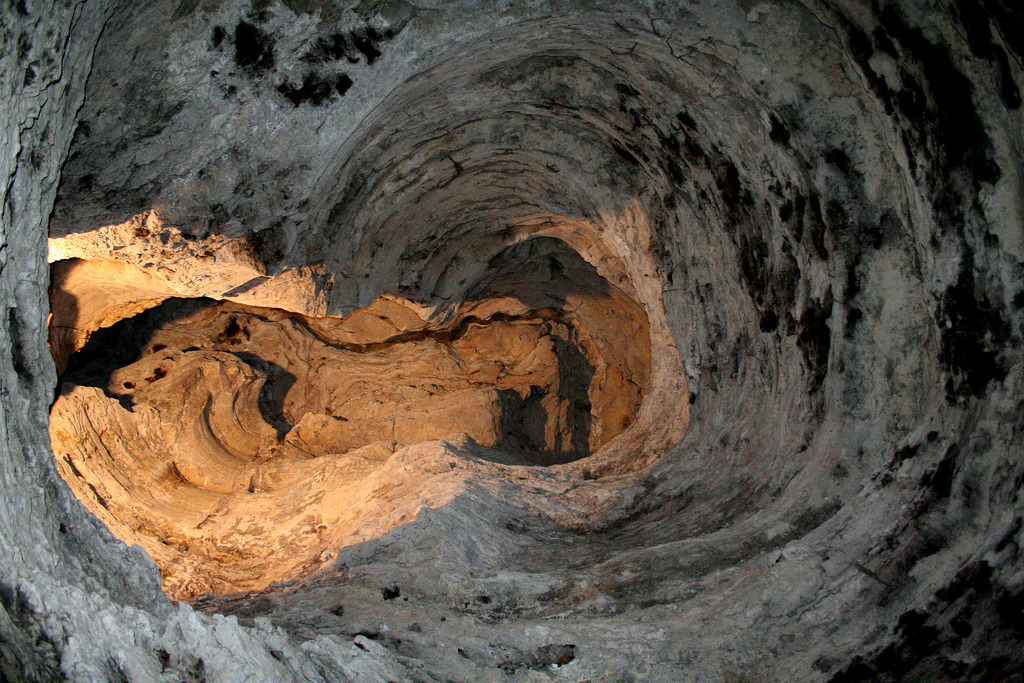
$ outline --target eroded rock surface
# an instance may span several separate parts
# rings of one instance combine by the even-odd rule
[[[87,507],[124,541],[142,546],[160,567],[165,591],[174,598],[252,589],[308,574],[337,549],[374,535],[414,516],[418,509],[379,509],[424,485],[389,460],[407,446],[440,439],[483,447],[484,458],[498,463],[540,466],[582,459],[628,428],[637,412],[649,377],[649,331],[643,311],[562,244],[542,239],[517,246],[520,269],[498,274],[477,300],[466,302],[446,325],[429,325],[399,300],[385,299],[344,319],[311,319],[297,314],[205,300],[173,299],[97,333],[72,360],[51,413],[51,435],[60,473]],[[86,321],[110,312],[92,302],[99,295],[124,298],[132,280],[113,290],[86,275],[119,273],[125,266],[78,263],[58,282],[55,296],[82,302]],[[399,463],[412,457],[405,451],[393,457]]]
[[[6,679],[267,681],[1003,681],[1020,677],[1024,466],[1020,458],[1024,332],[1020,11],[1009,2],[6,2],[0,10],[0,666]],[[172,371],[200,379],[191,402],[159,396],[164,349],[126,360],[120,386],[83,380],[56,403],[57,414],[93,436],[68,446],[117,456],[119,469],[80,469],[81,479],[136,490],[132,505],[175,513],[168,492],[267,502],[283,557],[245,533],[252,557],[237,585],[261,586],[257,557],[300,579],[172,606],[159,591],[157,570],[139,549],[128,549],[79,504],[57,474],[46,428],[57,379],[47,351],[45,232],[55,266],[52,336],[59,361],[165,297],[226,300],[200,312],[268,306],[271,330],[303,317],[324,326],[315,336],[346,343],[368,343],[345,337],[344,320],[377,342],[400,334],[426,348],[467,319],[477,339],[519,328],[540,369],[552,367],[539,330],[559,308],[592,368],[588,457],[548,467],[524,464],[490,399],[506,389],[457,386],[481,409],[461,430],[494,439],[491,447],[462,437],[382,448],[327,415],[327,399],[259,401],[272,372],[215,341],[175,343]],[[604,282],[579,301],[546,301],[544,283],[556,278],[539,240],[557,240]],[[201,540],[197,577],[221,540],[246,528],[183,509],[181,535]],[[136,485],[173,460],[175,446],[212,457],[150,486]],[[209,397],[209,435],[172,424],[165,439],[161,415],[195,411]],[[318,502],[291,476],[318,468],[324,478],[349,477]],[[615,358],[650,358],[646,383],[631,389]],[[634,306],[646,315],[647,334],[602,343],[604,329],[627,330]],[[116,449],[116,434],[160,446],[138,461]],[[500,343],[476,345],[467,366],[482,371],[500,357]],[[321,529],[314,512],[327,507],[351,514]],[[111,516],[111,528],[135,535],[135,519]],[[206,450],[216,444],[241,444],[235,453]],[[528,462],[561,460],[536,449]],[[431,406],[440,424],[449,419],[446,406]],[[110,428],[81,421],[95,412]]]

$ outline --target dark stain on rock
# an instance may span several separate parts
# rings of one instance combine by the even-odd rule
[[[940,333],[939,363],[949,374],[945,387],[947,403],[953,405],[965,403],[970,397],[981,397],[991,381],[1003,381],[1008,371],[999,354],[1009,338],[1009,326],[1003,315],[976,286],[972,258],[969,253],[964,259],[957,281],[943,294],[935,314]]]
[[[354,64],[365,58],[367,64],[371,65],[382,56],[381,43],[392,39],[399,32],[392,29],[379,31],[370,26],[348,32],[337,32],[318,37],[308,52],[300,57],[300,61],[309,64],[323,64],[343,59]]]
[[[90,124],[85,120],[79,122],[74,132],[73,143],[76,144],[82,141],[82,140],[90,138],[92,134],[92,130]]]
[[[802,232],[812,249],[813,254],[823,261],[828,259],[828,251],[825,245],[825,239],[826,227],[822,212],[819,195],[813,190],[808,193],[806,205],[806,212],[801,212],[803,217]]]
[[[254,76],[258,76],[273,68],[275,64],[274,49],[274,42],[270,35],[264,32],[248,21],[242,20],[237,25],[235,31],[235,63]]]
[[[735,231],[741,277],[758,311],[760,330],[765,333],[772,333],[781,327],[787,335],[793,332],[795,325],[789,310],[794,301],[799,274],[799,268],[793,254],[793,248],[788,239],[784,239],[779,249],[773,249],[761,228],[772,208],[766,202],[763,216],[754,217],[755,206],[749,192],[743,185],[737,167],[728,160],[715,166],[715,179],[721,198],[726,221]],[[794,210],[791,201],[779,208],[780,215],[792,219]]]
[[[1018,58],[1024,57],[1024,33],[1019,29],[1024,23],[1024,6],[1014,0],[981,0],[981,4],[995,26],[1000,36],[1010,51],[1016,54]]]
[[[34,375],[31,369],[27,351],[29,347],[25,335],[21,318],[16,307],[9,307],[8,312],[8,334],[10,342],[12,366],[19,378],[26,382],[32,382]]]
[[[683,186],[687,177],[687,166],[706,162],[706,155],[689,139],[688,132],[670,123],[667,129],[660,124],[656,115],[653,119],[651,113],[641,102],[642,93],[628,83],[619,82],[614,86],[620,100],[618,109],[630,120],[630,126],[621,128],[622,139],[649,141],[651,145],[637,145],[631,148],[612,142],[615,151],[630,164],[637,165],[641,161],[661,169],[676,188]],[[664,200],[668,208],[674,208],[675,198],[670,195]],[[686,114],[679,114],[684,118],[693,123]],[[650,148],[651,154],[645,153]]]
[[[773,114],[770,117],[770,131],[769,136],[772,141],[780,145],[788,146],[791,136],[790,129],[778,118]]]
[[[26,32],[19,35],[17,48],[19,61],[24,61],[31,49],[32,45],[30,36]]]
[[[891,641],[863,655],[855,656],[829,679],[831,683],[902,683],[910,681],[927,681],[931,683],[959,683],[963,681],[1019,681],[1023,671],[1018,652],[1022,620],[1020,610],[1024,604],[1024,593],[995,585],[992,568],[983,560],[966,564],[947,585],[939,589],[926,609],[913,609],[902,613],[891,630]]]
[[[353,41],[356,48],[367,59],[367,64],[372,65],[382,54],[378,48],[376,43],[380,38],[379,34],[371,27],[367,27],[364,32],[353,35]]]
[[[346,94],[353,84],[352,80],[347,74],[341,73],[335,80],[335,89],[339,95],[343,96]]]
[[[741,273],[751,293],[756,298],[762,293],[766,293],[770,276],[769,248],[762,235],[758,232],[750,231],[749,233],[739,235],[740,260]]]
[[[749,197],[745,195],[745,190],[741,184],[737,167],[731,161],[726,160],[719,169],[717,174],[715,180],[723,201],[727,208],[736,206],[742,203],[749,203]]]
[[[990,14],[979,0],[963,0],[953,6],[954,14],[964,29],[964,34],[973,54],[977,57],[989,61],[998,70],[1000,97],[1008,108],[1014,110],[1021,106],[1021,97],[1019,89],[1014,79],[1012,70],[1006,51],[992,40],[991,19]],[[1012,33],[1019,33],[1019,25]]]
[[[873,32],[874,40],[857,27],[850,26],[846,30],[849,52],[888,115],[895,117],[911,171],[928,189],[933,207],[941,226],[961,225],[964,205],[975,202],[981,183],[994,183],[1002,174],[992,155],[992,146],[973,102],[974,89],[969,79],[955,67],[953,58],[944,46],[930,42],[920,28],[909,26],[900,11],[893,5],[876,6],[875,11],[882,25]],[[871,68],[870,59],[876,47],[896,60],[899,84],[890,87],[883,76]]]
[[[961,569],[953,580],[946,586],[937,590],[935,594],[936,598],[945,603],[952,603],[958,600],[972,590],[984,593],[990,591],[993,572],[989,564],[984,561],[969,564]]]
[[[859,272],[860,260],[857,258],[851,258],[846,267],[846,284],[844,292],[846,301],[848,302],[856,298],[859,294],[861,290],[861,282]]]
[[[130,144],[160,135],[186,106],[186,100],[170,101],[158,92],[147,98],[142,93],[146,92],[150,84],[143,79],[138,79],[127,89],[134,94],[125,102],[131,111],[131,116],[124,121],[124,132],[119,141],[118,151],[128,148]]]
[[[877,49],[895,60],[899,60],[899,54],[895,45],[889,37],[881,27],[876,27],[872,32],[872,39]]]
[[[263,265],[265,269],[272,269],[284,259],[286,247],[286,237],[282,226],[279,224],[272,227],[250,234],[245,238],[250,252],[254,258]]]
[[[321,36],[314,43],[309,52],[300,57],[300,61],[310,64],[320,64],[345,58],[350,63],[358,63],[359,55],[349,35],[345,33],[334,33],[328,36]]]
[[[571,662],[575,659],[576,644],[551,644],[539,647],[536,656],[538,665],[532,668],[547,668],[553,666],[563,666]]]
[[[211,45],[214,49],[218,49],[222,46],[223,42],[227,35],[226,29],[218,25],[213,27],[211,34]]]
[[[681,155],[682,149],[679,140],[675,137],[671,135],[666,135],[658,131],[657,134],[663,156],[662,166],[667,172],[669,176],[676,186],[681,186],[687,177],[681,162]]]
[[[695,120],[687,112],[683,111],[677,114],[677,121],[685,127],[692,131],[697,131],[697,126]]]
[[[864,75],[871,90],[882,103],[888,116],[893,113],[890,89],[882,76],[874,71],[869,61],[874,52],[871,38],[857,26],[850,26],[847,30],[847,41],[849,53]],[[892,47],[892,43],[886,38],[889,46]]]
[[[632,166],[639,166],[641,161],[629,150],[623,145],[616,142],[612,142],[611,146],[618,156]]]
[[[863,318],[863,311],[857,307],[850,307],[847,316],[847,326],[845,332],[845,336],[847,339],[851,338],[856,330],[858,324]]]
[[[639,98],[640,94],[637,90],[627,83],[620,82],[615,84],[615,88],[621,98]]]
[[[952,444],[947,450],[943,457],[935,467],[927,472],[921,477],[920,484],[922,488],[930,489],[937,500],[948,498],[952,491],[952,485],[955,477],[957,461],[960,451],[956,444]]]
[[[787,199],[783,204],[779,206],[778,213],[780,221],[784,222],[788,222],[792,219],[794,207],[793,202]]]
[[[973,103],[973,89],[968,79],[956,69],[948,52],[942,47],[927,40],[919,28],[908,29],[895,8],[888,7],[882,10],[882,22],[890,35],[899,37],[901,42],[919,61],[923,81],[917,84],[906,71],[901,74],[912,102],[905,105],[903,112],[909,121],[919,125],[922,120],[935,120],[937,124],[931,131],[937,139],[938,154],[945,168],[961,166],[983,171],[987,165],[987,154],[989,143]],[[926,86],[931,97],[930,107],[923,93]]]
[[[1004,626],[1009,628],[1015,635],[1018,641],[1024,634],[1024,591],[1014,593],[1001,588],[996,593],[996,610]]]
[[[40,625],[43,617],[35,612],[27,595],[19,586],[0,581],[0,616],[5,622],[4,637],[0,639],[0,680],[14,682],[23,681],[61,681],[67,678],[60,673],[58,648],[54,641]]]
[[[903,462],[912,458],[920,451],[920,444],[915,444],[913,445],[907,445],[900,448],[895,451],[888,467],[893,470],[897,469]]]
[[[207,683],[205,662],[202,657],[194,658],[190,655],[187,656],[192,660],[186,667],[184,683]]]
[[[278,92],[296,107],[304,103],[314,106],[323,106],[334,100],[337,95],[344,96],[352,85],[352,79],[346,74],[342,73],[335,77],[324,77],[310,71],[304,77],[301,86],[295,86],[285,81],[276,88]]]
[[[824,157],[825,161],[840,171],[844,175],[850,175],[852,168],[851,161],[846,152],[838,148],[831,148],[825,151]]]
[[[809,386],[811,391],[815,392],[821,388],[828,370],[828,361],[831,342],[831,332],[828,324],[832,311],[832,300],[831,289],[820,299],[811,301],[805,310],[799,324],[797,343],[803,354],[810,374]]]

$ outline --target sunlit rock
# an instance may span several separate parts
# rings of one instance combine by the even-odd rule
[[[1010,2],[595,3],[94,1],[66,4],[27,0],[0,8],[0,299],[0,678],[5,680],[216,681],[1009,681],[1022,663],[1021,357],[1024,302],[1020,11]]]

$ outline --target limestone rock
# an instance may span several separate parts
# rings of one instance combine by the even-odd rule
[[[603,2],[323,2],[33,0],[0,6],[0,657],[0,678],[13,680],[226,681],[1003,681],[1020,677],[1023,588],[1020,447],[1024,320],[1020,10],[1008,2]],[[45,340],[51,271],[54,358],[71,369],[58,380]],[[159,587],[181,595],[214,591],[174,606]],[[174,324],[147,325],[171,309],[183,313]]]

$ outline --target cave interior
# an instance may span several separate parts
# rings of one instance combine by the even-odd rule
[[[621,682],[943,682],[1024,680],[1024,458],[1024,119],[1024,11],[1007,0],[580,1],[232,0],[14,0],[1,6],[0,287],[7,310],[0,321],[0,681]]]

